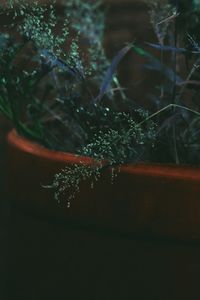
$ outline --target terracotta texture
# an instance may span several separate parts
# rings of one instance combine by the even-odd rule
[[[133,233],[140,236],[157,237],[164,237],[187,240],[196,239],[200,239],[200,169],[187,166],[153,165],[142,164],[138,165],[122,166],[119,174],[112,185],[110,179],[110,170],[106,171],[95,185],[94,189],[91,189],[90,182],[82,182],[80,192],[71,204],[71,208],[67,208],[65,200],[60,207],[54,199],[52,191],[48,189],[44,189],[41,185],[49,184],[52,180],[54,174],[68,164],[78,163],[82,161],[87,164],[94,164],[94,160],[86,157],[78,157],[72,154],[57,152],[46,149],[17,135],[15,131],[11,131],[8,136],[7,163],[7,192],[11,200],[18,206],[22,208],[29,213],[44,217],[48,217],[94,225],[110,229],[116,229],[119,231]]]
[[[121,202],[121,209],[120,213],[124,214],[124,218],[127,223],[127,228],[136,226],[139,230],[141,228],[148,236],[173,238],[178,239],[200,239],[200,169],[187,166],[161,165],[137,165],[133,166],[122,167],[121,172],[115,182],[116,190],[116,196]],[[123,190],[118,187],[122,186]],[[126,213],[128,217],[125,218]]]

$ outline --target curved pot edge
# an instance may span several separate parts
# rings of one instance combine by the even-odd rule
[[[34,156],[36,156],[50,160],[62,162],[64,163],[69,161],[72,163],[80,163],[89,164],[87,165],[93,164],[96,162],[94,159],[89,157],[71,153],[52,150],[48,149],[41,145],[36,142],[30,140],[18,134],[15,129],[13,129],[8,133],[7,138],[7,143],[13,147],[18,149],[22,152],[26,153],[31,154]]]
[[[161,177],[165,178],[169,178],[183,180],[187,180],[200,181],[200,167],[196,166],[182,165],[164,164],[154,163],[136,163],[138,164],[122,165],[120,168],[120,172],[125,173],[142,176]],[[25,153],[28,153],[48,160],[62,162],[68,162],[76,164],[82,163],[88,165],[92,165],[97,163],[97,161],[91,157],[83,156],[71,153],[52,150],[46,148],[26,138],[21,136],[17,133],[15,129],[12,129],[7,136],[7,141],[9,145],[16,148]]]

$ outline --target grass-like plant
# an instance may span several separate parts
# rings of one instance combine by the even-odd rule
[[[109,62],[103,46],[104,23],[105,17],[101,1],[85,1],[75,0],[63,1],[63,16],[57,15],[55,1],[50,5],[40,6],[36,1],[30,5],[24,0],[13,0],[6,3],[1,9],[12,17],[11,27],[17,28],[17,38],[4,33],[0,37],[0,111],[11,120],[19,133],[40,143],[48,148],[93,157],[97,163],[90,167],[80,163],[71,167],[67,167],[55,176],[52,185],[57,200],[70,189],[71,193],[68,197],[68,205],[79,189],[79,183],[92,177],[94,181],[99,179],[102,169],[140,161],[150,161],[162,163],[191,164],[200,165],[200,80],[200,38],[198,30],[200,23],[200,7],[198,1],[177,0],[147,1],[151,23],[159,43],[146,43],[142,45],[127,45]],[[130,50],[145,58],[146,62],[143,67],[148,70],[159,73],[161,79],[147,98],[153,108],[151,115],[143,109],[136,109],[133,102],[128,99],[117,78],[117,66]],[[157,57],[151,54],[152,49],[158,52]]]
[[[7,13],[10,17],[11,22],[4,30],[16,29],[16,36],[2,33],[0,37],[0,111],[11,120],[18,133],[27,137],[51,149],[93,157],[98,163],[94,166],[89,167],[81,164],[66,168],[55,176],[52,186],[55,191],[56,200],[70,188],[72,191],[68,201],[72,198],[78,190],[80,181],[89,178],[99,178],[102,168],[112,167],[126,163],[149,159],[148,149],[153,147],[157,128],[145,110],[135,108],[133,104],[126,96],[118,81],[117,74],[117,68],[120,62],[127,53],[133,49],[133,45],[127,45],[119,51],[111,62],[107,59],[103,45],[104,21],[104,15],[101,1],[81,1],[77,0],[63,1],[63,15],[57,14],[55,1],[48,5],[39,5],[36,0],[30,4],[23,0],[14,0],[6,2],[1,8],[1,13]],[[101,164],[104,160],[107,164]],[[119,109],[123,105],[123,110]]]
[[[200,38],[198,30],[200,23],[200,7],[198,1],[190,1],[184,0],[174,1],[164,0],[162,1],[148,1],[150,18],[158,43],[146,43],[139,47],[135,47],[134,50],[137,54],[144,57],[146,61],[144,68],[159,74],[161,79],[154,89],[151,94],[147,95],[148,100],[154,108],[154,112],[152,116],[157,123],[158,129],[155,147],[152,154],[152,161],[167,163],[200,165],[200,118],[199,89],[200,83],[199,79],[200,55]],[[158,52],[157,56],[152,55],[152,49]]]

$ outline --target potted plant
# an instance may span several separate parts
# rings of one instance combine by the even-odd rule
[[[159,2],[154,1],[150,7],[150,14],[160,43],[144,45],[160,52],[161,61],[141,47],[133,45],[124,46],[109,65],[102,47],[103,19],[102,14],[96,15],[97,6],[90,2],[68,1],[62,30],[55,34],[57,20],[54,5],[40,7],[36,2],[32,7],[21,3],[21,9],[15,12],[15,22],[19,19],[18,32],[20,36],[17,45],[5,35],[0,39],[3,49],[1,57],[1,111],[12,120],[17,131],[11,132],[8,136],[8,156],[7,161],[9,196],[28,210],[39,214],[62,218],[139,234],[159,235],[182,239],[199,238],[200,233],[199,202],[199,169],[193,166],[198,163],[198,146],[197,142],[199,118],[200,113],[194,104],[183,102],[183,91],[193,88],[196,97],[198,93],[198,80],[189,78],[182,80],[182,73],[177,71],[177,59],[200,54],[195,43],[181,47],[177,44],[184,41],[183,32],[177,33],[184,16],[188,32],[194,29],[184,11],[185,7],[183,0],[181,8],[167,2],[160,9]],[[127,98],[115,75],[118,64],[128,51],[134,51],[145,58],[147,62],[145,67],[162,74],[163,79],[153,95],[148,95],[157,104],[155,111],[150,114]],[[155,17],[160,15],[162,19],[155,23]],[[198,16],[198,10],[194,9],[190,12]],[[198,76],[194,70],[190,76]],[[169,62],[166,66],[165,59]]]
[[[154,123],[150,120],[143,123],[148,113],[141,109],[134,109],[132,102],[128,100],[117,79],[116,72],[118,64],[133,45],[124,46],[110,64],[105,55],[102,43],[104,24],[104,16],[98,8],[99,3],[83,2],[73,0],[66,3],[64,15],[59,17],[54,4],[40,6],[37,2],[27,6],[26,1],[19,1],[20,9],[16,6],[8,13],[12,13],[14,9],[13,23],[17,28],[17,36],[14,41],[5,33],[1,35],[1,98],[0,109],[13,123],[15,130],[10,132],[8,136],[7,163],[7,184],[9,197],[28,211],[69,220],[83,221],[90,224],[100,224],[104,226],[118,227],[118,221],[111,217],[113,209],[110,200],[112,196],[111,180],[114,175],[114,166],[119,165],[126,161],[136,161],[141,157],[147,156],[147,148],[152,146],[155,133]],[[65,180],[64,187],[60,186],[61,181]],[[64,173],[55,174],[64,168]],[[51,188],[46,187],[52,183]]]

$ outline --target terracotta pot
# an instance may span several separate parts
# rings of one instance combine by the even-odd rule
[[[102,202],[101,200],[106,192],[102,187],[102,185],[106,188],[107,179],[108,173],[102,174],[102,178],[97,183],[94,189],[91,188],[91,182],[83,182],[81,185],[81,191],[72,202],[71,209],[67,208],[67,194],[66,199],[62,199],[61,204],[58,204],[54,198],[54,190],[42,187],[52,183],[54,175],[66,166],[70,165],[83,163],[87,165],[93,165],[97,163],[90,157],[77,156],[73,154],[49,150],[25,138],[18,135],[15,130],[11,130],[7,137],[7,150],[6,165],[7,173],[6,178],[7,193],[9,197],[16,204],[27,212],[43,216],[59,218],[64,218],[92,222],[96,218],[99,211],[95,204]]]
[[[115,199],[121,199],[121,214],[124,218],[127,213],[127,227],[129,221],[131,229],[134,223],[138,228],[142,228],[147,235],[153,237],[164,237],[183,240],[200,239],[200,168],[187,166],[163,165],[157,165],[141,164],[139,165],[122,167],[119,175],[116,179],[113,188],[116,188]],[[126,203],[125,207],[123,204],[123,199]]]
[[[78,222],[82,224],[91,224],[106,228],[152,237],[164,237],[180,239],[200,239],[200,169],[186,166],[152,165],[142,164],[138,165],[122,166],[120,172],[112,185],[110,177],[110,170],[105,171],[102,175],[100,180],[95,184],[94,189],[91,189],[90,182],[82,182],[80,191],[72,202],[69,209],[64,201],[60,206],[54,199],[52,190],[44,189],[42,185],[49,184],[52,180],[54,174],[67,165],[82,162],[86,164],[95,164],[94,160],[87,157],[76,156],[72,154],[52,151],[44,148],[17,135],[16,131],[11,131],[8,135],[7,139],[8,143],[7,156],[7,192],[11,200],[18,206],[22,208],[27,212],[43,216]]]

